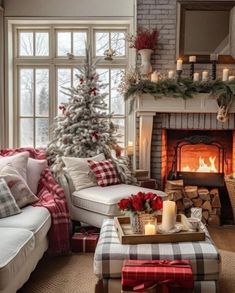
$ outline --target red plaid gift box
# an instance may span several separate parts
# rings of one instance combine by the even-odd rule
[[[87,232],[83,233],[75,233],[72,238],[71,243],[71,250],[74,252],[95,252],[95,249],[98,241],[99,235],[98,233],[92,233]]]
[[[177,293],[177,292],[184,293],[189,293],[193,292],[194,283],[193,278],[192,269],[189,260],[172,260],[174,261],[166,260],[125,260],[123,265],[122,272],[122,288],[123,292],[127,291],[138,292],[148,292]]]

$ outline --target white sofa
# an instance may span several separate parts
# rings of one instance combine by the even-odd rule
[[[70,215],[71,220],[75,222],[82,222],[97,227],[101,227],[103,220],[107,218],[112,218],[121,214],[118,208],[117,203],[123,198],[127,197],[140,191],[145,192],[152,192],[162,196],[162,197],[166,197],[165,193],[161,191],[150,189],[132,185],[122,184],[112,185],[105,187],[96,186],[87,188],[77,191],[75,191],[72,181],[70,176],[66,173],[65,175],[61,175],[59,179],[60,184],[62,185],[65,191],[66,196],[69,209]]]
[[[42,207],[34,207],[30,205],[22,209],[22,213],[12,216],[0,219],[0,293],[14,293],[25,283],[48,247],[48,242],[47,235],[51,225],[51,216],[47,209]]]

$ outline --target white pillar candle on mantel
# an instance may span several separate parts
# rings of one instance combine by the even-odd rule
[[[202,81],[207,81],[209,77],[209,75],[208,71],[203,71],[202,74]]]
[[[174,77],[174,71],[172,70],[168,72],[168,77],[169,79],[173,79]]]
[[[176,221],[176,206],[175,202],[167,200],[165,201],[163,201],[163,205],[162,222],[162,230],[166,232],[167,232],[172,229],[175,225]]]
[[[181,59],[178,59],[177,62],[176,70],[182,70],[182,66],[183,62]]]
[[[228,77],[229,82],[230,81],[234,81],[235,80],[235,76],[232,75]]]
[[[225,68],[224,70],[223,68],[222,81],[227,81],[228,79],[229,73],[229,69]]]
[[[200,79],[200,74],[197,72],[195,72],[193,76],[193,80],[194,82],[198,82]]]
[[[147,235],[155,235],[156,233],[156,226],[153,224],[149,223],[145,225],[144,228],[144,234]]]
[[[158,82],[159,80],[159,72],[155,71],[151,74],[151,81],[154,82]]]
[[[192,63],[196,63],[196,56],[189,56],[189,62]]]

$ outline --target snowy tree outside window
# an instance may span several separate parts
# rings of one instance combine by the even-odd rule
[[[86,44],[91,47],[93,60],[100,59],[96,66],[96,71],[101,81],[106,84],[100,91],[106,94],[105,101],[107,105],[107,114],[113,113],[112,121],[118,126],[118,132],[124,135],[118,138],[118,143],[123,149],[125,146],[125,122],[126,118],[125,103],[123,98],[117,90],[122,74],[124,74],[128,66],[128,62],[127,45],[124,39],[129,27],[117,28],[113,24],[108,27],[106,23],[103,30],[101,24],[97,29],[95,25],[88,25],[86,24],[77,26],[43,25],[39,27],[33,25],[21,26],[19,27],[15,26],[14,30],[16,42],[15,57],[14,63],[17,76],[15,83],[16,92],[15,103],[17,105],[17,115],[14,115],[13,142],[14,146],[21,146],[46,147],[52,133],[52,126],[54,117],[61,113],[59,105],[68,101],[68,97],[65,93],[64,88],[75,86],[79,81],[77,80],[78,72],[77,67],[83,65],[85,58],[85,52]],[[104,61],[104,51],[110,48],[115,49],[115,62]]]

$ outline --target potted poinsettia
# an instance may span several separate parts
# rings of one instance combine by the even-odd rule
[[[157,215],[162,208],[163,204],[162,198],[158,195],[151,192],[147,193],[141,192],[136,193],[138,194],[132,195],[130,197],[121,199],[118,204],[119,209],[125,213],[128,213],[130,216],[132,229],[134,233],[143,233],[144,227],[144,221],[145,221]]]
[[[154,30],[147,30],[139,29],[137,32],[136,36],[132,35],[128,37],[129,47],[131,48],[135,48],[141,56],[141,71],[142,75],[147,75],[151,73],[152,72],[152,68],[150,60],[151,59],[151,55],[154,51],[156,49],[158,37],[158,31]]]

